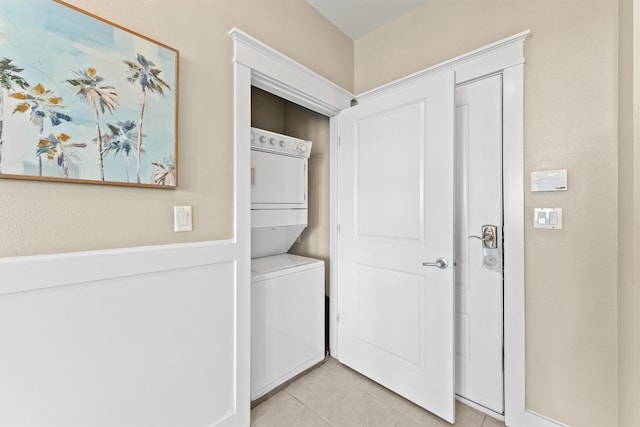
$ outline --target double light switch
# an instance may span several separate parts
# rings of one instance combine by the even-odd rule
[[[562,229],[562,208],[534,208],[534,228]]]

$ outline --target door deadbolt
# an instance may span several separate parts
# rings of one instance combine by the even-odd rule
[[[478,239],[482,241],[482,245],[484,249],[496,249],[498,245],[498,239],[497,226],[493,225],[483,225],[481,230],[482,232],[482,236],[476,236],[472,235],[467,237],[474,238]]]

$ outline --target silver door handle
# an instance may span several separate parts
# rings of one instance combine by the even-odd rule
[[[487,236],[483,237],[472,235],[471,235],[467,237],[469,238],[473,238],[478,239],[484,242],[489,242],[493,240],[491,237]]]
[[[448,262],[446,258],[440,257],[438,258],[437,258],[435,262],[423,262],[422,264],[423,266],[432,267],[436,267],[440,269],[446,269],[448,266]]]
[[[497,226],[493,225],[483,225],[481,229],[482,231],[482,236],[478,236],[472,235],[467,238],[473,238],[478,239],[482,241],[482,247],[486,249],[496,249],[498,246],[498,231]]]

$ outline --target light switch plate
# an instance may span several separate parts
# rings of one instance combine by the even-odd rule
[[[558,229],[562,229],[562,208],[534,208],[534,215],[533,224],[534,228]]]
[[[174,231],[179,232],[192,231],[192,206],[174,206]]]

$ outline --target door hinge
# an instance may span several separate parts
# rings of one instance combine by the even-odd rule
[[[341,228],[339,223],[337,226],[337,231],[339,235],[341,232]]]
[[[337,322],[340,322],[341,318],[340,313],[338,313],[337,316]]]
[[[341,144],[341,138],[339,135],[338,140],[338,145],[340,148]]]

